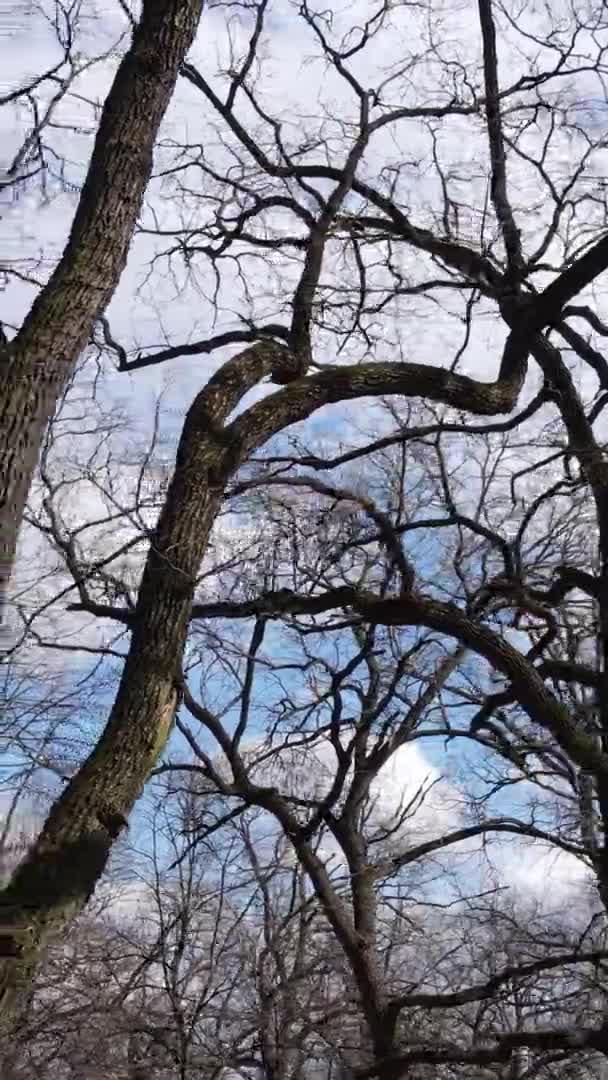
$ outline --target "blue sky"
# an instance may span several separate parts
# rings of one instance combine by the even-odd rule
[[[186,342],[239,325],[238,316],[249,313],[234,274],[227,266],[216,313],[209,299],[210,275],[205,263],[197,264],[195,276],[188,277],[180,263],[159,261],[155,274],[149,277],[149,261],[163,251],[167,241],[141,233],[135,239],[129,262],[108,313],[114,333],[129,349],[161,347],[169,340]],[[77,97],[66,100],[58,115],[81,130],[54,129],[53,144],[67,156],[67,193],[51,175],[42,204],[35,184],[23,190],[18,200],[5,207],[0,225],[6,257],[14,260],[19,273],[44,282],[66,239],[95,126],[95,109],[82,98],[102,102],[117,61],[112,55],[80,76]],[[125,426],[114,435],[115,455],[140,452],[149,436],[155,401],[164,392],[163,435],[168,456],[179,429],[180,414],[208,376],[232,350],[224,350],[210,357],[185,358],[129,375],[106,373],[101,384],[100,415],[126,410]],[[309,115],[327,108],[327,132],[335,135],[338,116],[353,109],[352,99],[342,83],[329,74],[320,60],[309,61],[314,46],[291,6],[281,2],[269,27],[273,35],[271,55],[260,83],[270,103],[305,105]],[[447,297],[442,308],[405,298],[382,327],[383,350],[375,351],[379,358],[442,362],[452,352],[459,308]],[[157,175],[173,160],[172,140],[204,141],[211,160],[221,160],[224,152],[209,126],[210,111],[189,85],[181,81],[166,121],[156,163]],[[482,129],[458,120],[439,136],[445,153],[466,176],[454,186],[461,196],[466,188],[473,227],[485,196],[485,143]],[[376,415],[365,401],[324,410],[301,428],[309,443],[330,448],[352,438],[351,419],[372,427]],[[20,30],[11,39],[3,76],[11,86],[19,78],[55,60],[58,48],[43,20],[28,23],[28,49],[20,48]],[[126,27],[118,5],[84,6],[79,45],[84,56],[111,47]],[[448,60],[472,61],[478,56],[479,38],[470,8],[453,6],[444,13],[442,48]],[[388,165],[428,155],[428,137],[416,125],[406,124],[401,135],[386,131],[374,144],[374,161]],[[502,334],[493,319],[479,318],[462,369],[487,376],[497,370]],[[430,225],[439,182],[428,170],[412,168],[400,181],[399,194],[419,223]],[[367,68],[357,59],[359,75],[371,85],[384,77],[415,36],[411,21],[423,17],[397,7],[394,13],[393,54],[376,55]],[[207,11],[192,57],[203,66],[227,58],[224,16],[219,8]],[[282,289],[295,271],[282,260],[275,258],[271,274],[254,276],[254,309],[266,311],[283,303]],[[19,324],[36,290],[20,277],[12,277],[0,295],[0,314],[9,328]],[[151,184],[142,221],[149,225],[155,212],[162,223],[179,219],[171,181],[157,177]],[[451,773],[466,760],[460,746],[428,740],[419,766]],[[543,192],[534,188],[523,166],[514,165],[513,181],[519,195],[539,208],[525,223],[532,236],[547,215]],[[23,534],[20,566],[23,584],[38,576],[44,549],[32,532]],[[0,134],[9,161],[29,120],[8,110],[0,118]],[[71,682],[80,679],[92,661],[85,655],[50,654],[49,662]],[[84,736],[101,723],[114,695],[109,684],[94,706],[80,705]],[[62,615],[49,615],[47,633],[68,634],[74,643],[88,619],[68,620]],[[421,576],[431,578],[437,553],[425,538],[413,546]],[[94,516],[100,506],[98,496],[81,486],[74,513]],[[367,10],[365,3],[344,5],[336,15],[336,26]],[[419,91],[434,83],[432,62],[417,71]],[[506,70],[518,70],[522,62],[514,49],[500,56]],[[587,175],[605,172],[604,152],[598,152]],[[185,199],[184,219],[196,220],[197,200]],[[416,274],[416,255],[403,255],[404,273]],[[465,754],[474,767],[480,764],[484,753],[469,746]],[[590,78],[582,74],[578,92],[584,96],[594,91]],[[325,340],[319,360],[334,361]],[[360,358],[359,347],[345,353],[344,359]],[[514,806],[511,795],[502,798],[505,812]],[[243,44],[243,31],[233,24],[235,40]],[[566,155],[566,142],[557,146],[555,158]],[[268,384],[252,393],[249,400],[270,389]],[[85,458],[87,444],[80,442],[80,455]]]

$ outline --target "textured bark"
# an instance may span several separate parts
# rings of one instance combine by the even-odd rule
[[[177,453],[175,471],[151,546],[141,583],[130,650],[110,717],[98,744],[54,805],[42,831],[6,889],[0,895],[0,1024],[10,1025],[18,1019],[26,1003],[38,957],[49,937],[64,928],[86,903],[104,869],[111,848],[160,753],[170,732],[178,700],[176,677],[185,642],[196,578],[222,494],[226,476],[234,467],[234,457],[225,438],[222,423],[243,394],[282,359],[284,350],[272,343],[256,345],[225,365],[198,395],[187,414]]]
[[[168,738],[178,701],[177,679],[191,614],[196,578],[227,481],[250,452],[275,433],[330,402],[374,394],[397,393],[427,396],[484,413],[509,411],[515,404],[525,373],[525,364],[509,378],[488,384],[415,364],[384,364],[339,368],[300,378],[251,407],[229,425],[225,421],[243,395],[266,375],[283,384],[293,371],[292,357],[284,347],[270,341],[257,343],[225,364],[196,397],[186,417],[177,453],[175,471],[147,559],[134,616],[131,645],[112,712],[100,740],[52,808],[42,832],[0,898],[0,1013],[6,1025],[18,1018],[25,1002],[40,953],[49,937],[65,928],[87,901],[103,871],[112,846]]]
[[[52,808],[42,832],[0,898],[0,1027],[14,1023],[27,999],[41,949],[84,907],[103,871],[111,849],[169,736],[179,698],[179,672],[199,569],[227,482],[250,452],[283,429],[333,402],[390,394],[421,397],[479,415],[509,414],[517,403],[531,351],[559,396],[571,443],[603,512],[603,537],[608,537],[607,470],[582,410],[572,402],[566,376],[539,331],[562,316],[561,307],[608,264],[608,247],[604,238],[531,303],[505,291],[508,280],[479,254],[414,227],[390,200],[354,177],[354,167],[347,185],[385,216],[378,219],[382,228],[492,288],[510,332],[497,381],[484,383],[438,367],[409,363],[375,363],[327,368],[306,376],[311,305],[321,264],[323,227],[311,249],[294,307],[302,307],[289,338],[290,352],[268,340],[254,345],[225,365],[196,398],[186,417],[173,477],[148,556],[135,613],[125,617],[133,636],[112,712],[100,740]],[[0,589],[7,584],[20,519],[44,429],[76,359],[120,277],[150,171],[154,140],[200,14],[200,0],[144,0],[142,19],[106,103],[82,197],[62,260],[11,345],[0,350]],[[320,611],[343,604],[373,623],[425,626],[454,638],[483,657],[509,680],[514,695],[533,720],[551,732],[575,762],[608,783],[608,754],[598,748],[545,686],[542,673],[507,642],[457,608],[413,593],[389,600],[343,588],[323,598],[285,594],[239,606],[241,615]],[[356,975],[363,996],[375,986],[374,958],[360,948],[361,936],[373,944],[373,892],[370,881],[356,878],[366,854],[351,844],[350,863],[355,879],[356,923],[332,897],[325,869],[284,813],[282,818]],[[487,107],[492,165],[492,192],[513,269],[520,259],[519,239],[510,214],[495,73],[495,41],[486,28]],[[391,1059],[392,1028],[384,1028],[381,1007],[371,1024],[375,1056],[386,1060],[371,1071],[390,1078],[423,1057]],[[244,394],[268,374],[285,387],[259,401],[230,424],[226,418]],[[205,93],[270,175],[292,176],[295,166],[272,166],[207,87]],[[299,178],[321,176],[343,184],[344,170],[297,165]],[[476,1057],[447,1049],[443,1061],[485,1063],[484,1050]],[[487,1061],[508,1060],[517,1041],[503,1040]],[[608,597],[608,538],[599,591]],[[281,818],[267,791],[256,800]],[[586,1045],[599,1046],[606,1033],[588,1032]],[[181,347],[156,354],[155,362],[190,350]],[[540,1032],[537,1046],[554,1046],[554,1034]],[[234,604],[217,604],[215,614],[234,614]],[[203,80],[186,65],[182,70],[197,86]],[[491,13],[489,0],[479,0],[481,12]],[[189,351],[210,351],[203,342]],[[277,337],[282,328],[265,328]],[[131,367],[152,363],[148,357]]]
[[[250,452],[280,430],[307,417],[326,404],[342,400],[395,393],[425,397],[484,415],[509,412],[515,405],[526,374],[526,360],[503,360],[498,381],[487,384],[434,367],[406,363],[368,364],[333,368],[313,375],[293,378],[294,362],[288,350],[270,341],[256,344],[223,366],[196,398],[187,415],[176,458],[176,467],[146,564],[134,617],[131,645],[112,713],[98,744],[52,808],[44,829],[2,896],[0,996],[5,1021],[19,1015],[28,992],[39,954],[49,936],[65,927],[86,902],[103,871],[109,852],[169,735],[177,703],[176,680],[190,620],[196,577],[227,481]],[[275,382],[290,384],[257,403],[230,424],[225,421],[244,393],[270,373]],[[40,393],[31,424],[41,430],[50,409],[49,390]],[[50,297],[65,297],[67,270],[63,282],[58,269],[59,283],[49,289]],[[39,308],[50,302],[43,293]],[[75,235],[85,227],[75,223]],[[22,347],[28,328],[20,336]],[[42,391],[48,382],[39,380]],[[46,414],[39,401],[46,401]]]
[[[144,0],[141,22],[134,31],[131,47],[121,62],[104,107],[86,179],[67,245],[59,264],[38,297],[17,336],[0,353],[0,621],[14,557],[18,531],[45,429],[77,358],[88,341],[96,318],[109,302],[124,268],[132,235],[151,170],[153,149],[159,126],[171,98],[181,64],[193,40],[200,17],[201,0]]]

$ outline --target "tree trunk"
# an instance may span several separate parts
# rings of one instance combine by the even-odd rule
[[[88,343],[96,318],[111,299],[126,263],[129,246],[151,170],[154,142],[177,80],[179,68],[193,40],[200,18],[201,0],[144,0],[141,20],[133,34],[131,47],[121,62],[104,107],[89,167],[71,232],[59,264],[34,303],[15,339],[0,349],[0,603],[0,624],[6,623],[6,597],[22,515],[46,427],[81,351]]]
[[[100,740],[52,808],[43,829],[6,889],[0,893],[0,1030],[14,1028],[26,1006],[38,960],[49,937],[61,932],[85,905],[103,871],[111,849],[166,742],[178,704],[177,677],[185,643],[198,571],[226,484],[248,454],[281,429],[308,416],[329,402],[371,394],[398,393],[418,396],[426,390],[434,399],[461,402],[486,414],[510,409],[519,392],[526,365],[511,379],[485,384],[435,368],[404,364],[372,364],[338,368],[296,380],[284,389],[264,398],[226,426],[226,420],[241,398],[267,374],[282,386],[293,379],[293,365],[288,351],[269,340],[256,344],[225,364],[198,395],[188,411],[178,449],[175,471],[151,546],[138,595],[131,644],[110,718]]]
[[[42,831],[0,897],[0,1031],[16,1025],[26,1008],[39,956],[49,938],[59,932],[83,909],[104,869],[111,849],[165,744],[173,722],[178,701],[176,678],[184,649],[197,575],[228,477],[239,463],[221,425],[241,397],[282,358],[284,350],[270,342],[252,347],[223,366],[199,394],[187,414],[177,453],[176,468],[150,549],[139,592],[131,645],[109,721],[97,745],[53,806]]]

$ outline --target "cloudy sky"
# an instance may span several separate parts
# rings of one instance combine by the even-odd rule
[[[68,235],[102,103],[128,38],[128,23],[119,4],[87,0],[78,7],[74,81],[68,94],[54,106],[57,83],[46,83],[35,92],[41,116],[50,109],[45,138],[52,150],[43,187],[40,175],[2,193],[0,233],[7,272],[1,283],[0,315],[10,334],[25,316],[38,286],[48,278]],[[234,269],[227,265],[216,304],[212,297],[213,277],[202,259],[189,275],[177,258],[165,256],[171,241],[146,232],[154,226],[166,229],[196,222],[198,197],[187,195],[177,204],[174,182],[163,173],[175,161],[175,144],[203,145],[210,161],[225,161],[228,152],[209,105],[182,79],[164,123],[152,180],[126,271],[108,313],[114,335],[131,354],[195,340],[239,326],[239,315],[248,314]],[[64,413],[65,440],[55,456],[55,469],[84,471],[95,438],[81,435],[93,416],[105,424],[111,416],[115,497],[132,497],[136,475],[130,464],[145,452],[158,406],[164,440],[157,457],[170,462],[184,412],[195,393],[231,350],[222,350],[211,356],[182,358],[129,375],[113,373],[106,363],[95,405],[83,408],[95,372],[85,368]],[[326,134],[332,139],[340,132],[339,119],[354,116],[353,94],[326,66],[310,32],[289,3],[280,0],[270,19],[258,89],[263,101],[314,129],[323,110]],[[52,24],[53,4],[12,4],[14,15],[2,40],[2,93],[9,93],[59,62],[60,51]],[[443,312],[406,301],[387,320],[386,359],[408,357],[425,363],[452,356],[455,321],[447,299]],[[413,164],[428,154],[428,135],[411,123],[399,130],[385,129],[375,140],[367,172],[412,160],[411,178],[400,193],[418,224],[429,225],[440,190],[438,175]],[[484,130],[458,118],[439,132],[439,152],[453,164],[455,190],[468,189],[470,223],[461,221],[463,235],[477,235],[486,186]],[[494,861],[505,880],[546,900],[548,877],[565,896],[581,884],[582,867],[569,856],[542,855],[537,848],[512,844],[497,848]],[[386,817],[425,782],[437,781],[442,774],[441,752],[410,744],[397,753],[378,782],[376,814]],[[415,56],[417,39],[424,31],[424,12],[395,4],[392,30],[379,50],[364,52],[352,65],[363,85],[373,87],[387,80],[405,54]],[[480,45],[472,4],[447,2],[435,5],[442,61],[470,66],[478,61]],[[38,533],[25,529],[15,587],[22,599],[29,588],[31,604],[52,598],[68,580],[61,572],[48,576],[58,563]],[[31,107],[21,100],[0,110],[1,178],[27,172]],[[106,641],[116,628],[51,607],[37,625],[42,633],[75,646]],[[210,75],[228,62],[227,25],[223,8],[207,9],[191,59]],[[461,370],[492,377],[497,369],[502,335],[494,320],[478,319]],[[454,808],[459,793],[446,756],[448,778],[434,785],[417,820],[422,833],[442,829],[459,814]],[[269,271],[251,282],[255,310],[279,309],[294,268],[272,255]],[[92,520],[108,511],[108,497],[89,478],[59,501],[67,521]],[[543,192],[534,186],[523,162],[515,160],[510,176],[519,201],[536,209],[525,224],[531,242],[548,213]],[[91,666],[90,654],[50,652],[43,659],[54,676],[75,684]],[[349,434],[347,408],[316,418],[308,430],[329,450]],[[522,42],[500,37],[500,65],[511,83],[526,66]],[[408,91],[431,95],[437,75],[435,57],[416,64],[415,82],[403,74]],[[96,554],[120,542],[134,524],[128,521],[118,530],[106,526],[90,530],[90,547]],[[597,86],[590,74],[581,73],[573,108],[586,109],[592,124]],[[369,4],[362,2],[334,7],[334,33],[367,15]],[[555,141],[553,168],[568,173],[568,146],[566,139]],[[357,425],[369,429],[380,423],[376,410],[357,404]],[[249,28],[230,20],[230,33],[237,52],[247,40]],[[590,159],[588,175],[602,175],[606,151]],[[543,35],[545,14],[540,6],[531,17],[536,33]],[[319,750],[314,775],[323,773],[325,750]],[[83,740],[95,729],[96,717],[83,725]],[[110,677],[100,700],[111,701]],[[136,577],[141,554],[133,556],[131,570]],[[39,486],[31,498],[34,511],[42,491]],[[385,101],[395,105],[390,82]]]

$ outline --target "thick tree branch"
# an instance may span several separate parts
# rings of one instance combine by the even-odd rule
[[[395,597],[378,598],[373,594],[345,586],[313,596],[300,595],[285,589],[242,604],[229,602],[194,606],[190,615],[194,618],[221,617],[233,618],[274,617],[282,615],[313,615],[339,608],[348,608],[364,621],[375,624],[420,626],[451,636],[486,659],[490,665],[509,680],[515,697],[533,721],[548,731],[579,766],[608,779],[608,755],[598,749],[594,739],[581,730],[570,716],[567,707],[561,704],[545,685],[541,674],[527,658],[504,639],[469,616],[454,604],[442,602],[416,593]]]
[[[608,950],[596,950],[585,953],[576,950],[571,952],[549,956],[531,962],[518,965],[510,965],[504,968],[485,982],[476,984],[460,990],[446,993],[417,992],[407,993],[393,1000],[392,1006],[397,1009],[415,1007],[434,1009],[456,1007],[472,1002],[480,1001],[492,997],[497,989],[506,983],[524,979],[552,970],[587,963],[595,965],[601,961],[608,959]]]
[[[180,66],[193,40],[201,14],[201,0],[144,0],[141,21],[134,30],[131,46],[121,62],[104,106],[93,152],[67,244],[57,268],[36,299],[18,334],[0,354],[0,619],[13,561],[18,531],[44,431],[80,353],[89,340],[96,319],[111,298],[121,276],[152,165],[152,153],[158,130],[172,95]]]
[[[547,400],[547,392],[544,387],[530,402],[527,406],[508,420],[481,425],[443,421],[434,424],[407,426],[402,430],[368,444],[329,458],[315,455],[291,456],[271,456],[260,459],[265,464],[291,464],[316,470],[330,470],[381,450],[406,443],[410,441],[420,440],[441,434],[461,434],[473,436],[484,436],[489,434],[509,432],[516,429],[524,422],[534,416]]]
[[[485,1046],[471,1047],[445,1046],[425,1046],[415,1047],[403,1054],[395,1055],[356,1072],[357,1080],[366,1080],[375,1076],[394,1079],[406,1075],[411,1065],[426,1063],[430,1065],[452,1064],[489,1065],[510,1061],[513,1050],[519,1047],[527,1047],[538,1052],[560,1050],[572,1051],[595,1050],[605,1054],[608,1050],[608,1025],[595,1028],[578,1026],[571,1029],[538,1029],[508,1033]]]
[[[223,366],[196,397],[186,417],[176,457],[176,467],[152,542],[139,591],[130,648],[113,708],[100,740],[53,806],[42,831],[0,897],[0,921],[6,938],[14,943],[13,954],[0,958],[0,1013],[7,1024],[28,989],[40,950],[52,934],[62,929],[85,904],[103,870],[117,832],[106,823],[126,820],[162,750],[172,726],[179,700],[177,678],[186,637],[196,579],[232,461],[222,424],[243,395],[282,361],[284,350],[272,342],[255,345]]]
[[[448,847],[487,833],[508,833],[546,841],[576,856],[584,854],[583,847],[558,840],[554,834],[517,820],[506,818],[489,818],[481,823],[461,828],[432,839],[409,849],[401,855],[395,856],[390,863],[390,869],[394,871],[437,851],[441,851]],[[382,865],[381,872],[387,872],[387,866]]]
[[[166,348],[158,351],[139,355],[131,361],[124,359],[119,365],[119,371],[132,371],[153,366],[178,357],[205,355],[231,344],[248,343],[254,343],[266,337],[286,341],[288,337],[288,329],[278,324],[270,324],[256,328],[228,331],[206,339]]]
[[[523,269],[523,260],[520,235],[516,225],[509,199],[507,186],[506,159],[501,118],[495,26],[491,0],[478,0],[483,46],[485,86],[486,94],[485,105],[491,167],[491,197],[504,241],[509,271],[508,276],[512,285],[516,285]]]

